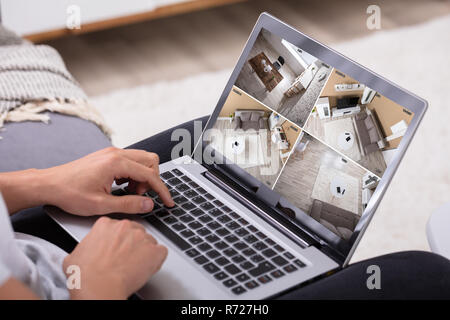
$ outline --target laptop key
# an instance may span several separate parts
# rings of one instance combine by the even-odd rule
[[[241,255],[237,255],[232,257],[233,262],[237,263],[241,263],[245,261],[245,258]]]
[[[266,262],[259,263],[257,267],[252,269],[248,271],[253,277],[257,277],[263,274],[271,271],[276,268],[274,266],[274,265],[266,261]]]
[[[241,241],[239,242],[238,242],[233,245],[236,249],[240,250],[244,250],[244,249],[248,248],[248,245]]]
[[[259,240],[254,236],[252,235],[247,235],[249,236],[244,237],[244,239],[247,243],[251,244]]]
[[[221,227],[222,226],[218,223],[214,221],[207,224],[207,225],[209,228],[214,230]]]
[[[262,242],[258,242],[254,244],[253,243],[253,248],[255,248],[255,249],[260,251],[268,248],[267,245]]]
[[[214,273],[220,270],[214,263],[211,262],[206,264],[203,267],[206,271],[210,273]]]
[[[235,278],[239,281],[242,282],[249,280],[250,278],[247,274],[243,273],[239,275]]]
[[[202,210],[198,208],[196,209],[195,209],[191,211],[190,210],[190,214],[191,214],[197,217],[204,214],[204,210],[203,212]]]
[[[221,236],[225,236],[231,233],[230,232],[230,231],[224,228],[219,228],[221,229],[217,229],[216,232],[218,234]]]
[[[217,280],[222,280],[228,277],[228,275],[226,273],[221,271],[221,272],[216,273],[214,276]]]
[[[229,274],[234,275],[242,271],[238,268],[238,267],[233,264],[232,264],[230,265],[229,265],[223,268],[229,273]]]
[[[169,212],[167,210],[163,209],[158,211],[155,213],[155,217],[156,216],[160,218],[163,218],[167,216],[169,216]]]
[[[281,252],[285,251],[285,249],[279,245],[275,245],[274,248],[276,251]]]
[[[262,283],[263,284],[270,282],[272,280],[268,275],[265,275],[258,277],[258,281]]]
[[[196,189],[198,193],[199,192],[201,194],[205,194],[208,192],[206,190],[200,187]]]
[[[211,243],[213,243],[220,240],[220,238],[213,234],[209,235],[204,239]]]
[[[193,181],[189,182],[189,185],[193,188],[197,188],[200,186],[198,184]]]
[[[288,262],[288,261],[282,257],[280,256],[278,256],[272,259],[272,260],[275,264],[279,266],[283,266],[289,263]]]
[[[251,260],[255,263],[259,263],[265,261],[264,257],[260,256],[262,255],[257,254],[255,255],[254,255],[249,259]]]
[[[209,202],[205,202],[207,203],[203,203],[199,206],[203,209],[207,211],[208,211],[214,208],[214,206]]]
[[[180,193],[174,189],[170,190],[170,193],[172,198],[176,197],[180,195]]]
[[[163,179],[167,180],[175,177],[171,172],[167,171],[168,172],[165,172],[160,175]]]
[[[187,185],[183,183],[184,184],[180,184],[176,186],[176,189],[181,192],[184,192],[190,189],[190,186]]]
[[[176,217],[170,216],[164,219],[164,221],[165,223],[170,224],[177,222],[177,219],[175,218]]]
[[[268,237],[263,233],[259,231],[260,232],[255,233],[257,234],[255,235],[261,239],[264,239]]]
[[[298,269],[294,266],[290,264],[291,265],[288,265],[283,268],[286,272],[291,273],[297,270]]]
[[[186,226],[184,224],[180,223],[176,223],[171,226],[174,230],[179,231],[180,231],[186,228]]]
[[[190,223],[189,222],[188,227],[195,230],[200,228],[204,226],[199,222],[195,221]]]
[[[184,252],[190,257],[195,257],[199,255],[200,253],[200,252],[193,248],[191,249],[190,249]]]
[[[215,208],[212,210],[208,212],[212,215],[212,216],[217,217],[223,214],[223,212],[219,209]]]
[[[200,264],[200,265],[205,263],[209,261],[206,257],[202,256],[200,256],[196,258],[195,257],[194,261],[199,264]]]
[[[212,221],[213,219],[208,215],[204,215],[202,216],[198,219],[204,223],[208,223]]]
[[[259,286],[259,285],[256,281],[252,280],[248,282],[244,285],[249,289],[253,289]]]
[[[231,287],[236,285],[237,283],[236,281],[232,279],[227,279],[229,280],[226,280],[222,283],[227,287]]]
[[[220,257],[220,253],[216,250],[213,250],[215,249],[209,251],[205,254],[212,259],[214,259]]]
[[[239,228],[241,229],[237,229],[235,232],[235,234],[236,234],[241,237],[243,237],[249,234],[249,232],[244,228]]]
[[[216,263],[220,266],[228,265],[230,262],[227,258],[223,257],[221,257],[217,259],[216,258],[215,263]]]
[[[236,236],[232,235],[229,235],[225,237],[225,240],[228,242],[233,243],[239,240]]]
[[[238,221],[241,225],[246,226],[250,223],[249,222],[243,218],[239,218],[241,219],[238,219]]]
[[[252,250],[254,249],[249,248],[242,251],[242,253],[246,256],[251,256],[256,254],[256,251]]]
[[[223,253],[228,256],[230,257],[237,254],[238,252],[235,250],[231,248],[227,248],[229,249],[224,250]]]
[[[193,190],[188,190],[190,191],[186,191],[184,194],[186,197],[191,198],[198,196],[198,193]]]
[[[220,216],[217,220],[221,222],[222,223],[227,223],[231,221],[232,221],[231,218],[226,215],[221,215],[223,216]]]
[[[203,243],[201,244],[197,247],[197,248],[201,250],[202,251],[207,251],[213,248],[207,243]]]
[[[185,182],[191,182],[192,180],[187,176],[182,176],[181,179],[182,180]]]
[[[225,206],[224,205],[221,209],[226,212],[228,213],[232,211],[229,207]]]
[[[202,236],[206,236],[212,233],[211,232],[209,229],[203,227],[203,228],[198,229],[197,232],[198,234]]]
[[[182,203],[182,208],[186,210],[191,210],[197,207],[193,204],[194,203],[188,202],[183,204]]]
[[[175,169],[171,170],[171,172],[178,176],[182,176],[183,174],[183,172],[178,169]]]
[[[270,258],[276,255],[276,253],[273,249],[269,248],[270,249],[267,249],[263,251],[262,252],[263,255],[269,258]]]
[[[189,242],[195,245],[196,245],[202,242],[202,239],[201,238],[197,236],[192,236],[194,237],[189,238]]]
[[[240,217],[236,212],[232,212],[231,211],[230,216],[235,219],[239,219]]]
[[[264,241],[269,245],[272,246],[276,244],[275,241],[271,240],[273,239],[268,238]]]
[[[250,232],[254,233],[258,232],[258,229],[255,227],[251,225],[247,227]]]
[[[190,230],[185,230],[181,232],[181,235],[186,238],[188,238],[194,236],[194,233]]]
[[[173,201],[177,204],[181,204],[189,200],[187,199],[183,196],[179,196],[174,198],[173,197]]]
[[[242,294],[246,292],[246,288],[245,290],[242,286],[239,286],[234,288],[233,287],[232,292],[237,295]]]
[[[253,268],[255,266],[250,262],[247,261],[240,264],[241,269],[242,268],[246,270]]]
[[[270,273],[274,278],[279,278],[283,276],[284,274],[283,272],[279,270],[276,270]]]
[[[295,264],[301,268],[305,267],[307,265],[305,264],[301,261],[302,260],[297,259],[293,261]]]
[[[289,252],[285,252],[284,255],[287,259],[294,259],[295,257]]]
[[[181,217],[179,219],[184,222],[187,223],[194,221],[194,218],[192,216],[185,214],[187,215],[184,215]]]
[[[212,200],[216,198],[212,195],[208,193],[202,195],[207,199],[210,200]]]
[[[176,209],[172,209],[170,210],[171,214],[178,217],[184,215],[185,213],[185,211],[183,209],[179,208],[174,208]]]
[[[228,223],[227,222],[226,227],[232,230],[234,230],[240,228],[240,225],[234,221]]]
[[[178,235],[162,222],[152,215],[145,218],[145,220],[149,223],[171,241],[180,249],[184,251],[192,247],[191,246],[191,245]]]
[[[228,244],[223,241],[218,241],[220,242],[216,242],[214,245],[217,249],[222,250],[228,247]]]
[[[223,204],[221,201],[217,200],[213,201],[213,202],[215,205],[220,207],[224,205]]]
[[[183,182],[179,179],[175,177],[170,179],[166,182],[171,186],[175,186],[182,183]]]
[[[194,203],[199,204],[206,202],[206,199],[201,196],[196,196],[198,197],[195,197],[191,199]]]

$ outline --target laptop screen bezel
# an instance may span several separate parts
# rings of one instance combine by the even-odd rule
[[[319,59],[328,65],[348,75],[357,81],[373,89],[382,95],[414,113],[413,117],[397,149],[396,153],[381,179],[350,239],[346,241],[342,240],[345,244],[334,241],[333,248],[344,248],[345,252],[340,252],[345,258],[341,266],[348,264],[360,240],[372,218],[408,147],[422,119],[427,108],[427,102],[423,99],[404,89],[321,43],[311,38],[290,26],[267,13],[262,13],[252,31],[229,79],[218,101],[216,106],[207,123],[202,134],[195,145],[193,156],[204,149],[203,133],[213,127],[226,100],[259,34],[264,29],[291,43]],[[241,180],[249,182],[249,175],[242,170],[238,174],[234,168],[233,175],[242,175]]]

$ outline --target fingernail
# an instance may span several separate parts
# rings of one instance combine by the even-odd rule
[[[153,201],[148,199],[144,200],[143,199],[142,206],[142,211],[147,212],[152,210],[153,208]]]

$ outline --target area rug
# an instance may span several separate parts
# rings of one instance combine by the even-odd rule
[[[321,165],[312,191],[311,198],[319,200],[328,203],[332,205],[351,212],[358,215],[358,208],[359,206],[358,201],[359,183],[357,179],[332,167],[328,167],[327,165]],[[333,179],[339,179],[343,181],[343,188],[345,189],[345,193],[340,197],[334,196],[330,190],[330,186]]]
[[[361,153],[358,144],[356,131],[354,129],[353,123],[351,118],[345,118],[343,119],[339,119],[324,123],[325,142],[329,145],[334,148],[338,151],[347,156],[355,161],[361,161]],[[339,146],[338,140],[340,135],[345,132],[347,132],[352,134],[354,138],[353,144],[350,148],[346,149]]]
[[[448,105],[448,86],[450,82],[450,60],[448,56],[450,49],[449,33],[450,27],[450,15],[422,24],[390,31],[378,30],[372,36],[339,44],[331,44],[332,47],[394,82],[423,97],[429,101],[429,109],[378,209],[369,227],[356,251],[352,261],[356,261],[391,252],[407,250],[429,250],[426,235],[426,224],[429,217],[436,208],[449,201],[450,179],[448,164],[450,157],[450,148],[443,147],[450,143],[450,127],[447,120],[450,116]],[[218,72],[203,74],[177,81],[163,82],[131,89],[116,91],[99,97],[95,97],[91,100],[100,110],[110,127],[116,130],[112,137],[115,146],[125,146],[170,127],[198,116],[209,114],[216,104],[230,73],[230,69]]]

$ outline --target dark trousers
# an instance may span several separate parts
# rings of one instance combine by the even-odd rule
[[[432,253],[416,251],[410,251],[385,255],[353,264],[344,269],[339,271],[332,275],[286,293],[278,298],[282,299],[429,299],[450,298],[450,261],[443,257]],[[77,242],[44,213],[41,208],[25,210],[13,216],[13,226],[16,231],[31,234],[47,240],[57,245],[68,252],[72,251]],[[183,128],[189,130],[192,138],[191,145],[194,143],[193,120],[179,126],[163,132],[137,143],[129,147],[153,152],[159,155],[161,164],[171,160],[171,149],[179,141],[171,141],[172,131],[177,128]],[[368,267],[376,264],[380,269],[380,289],[369,289],[367,285],[368,279],[372,273],[368,271]],[[208,117],[197,119],[205,125]]]

